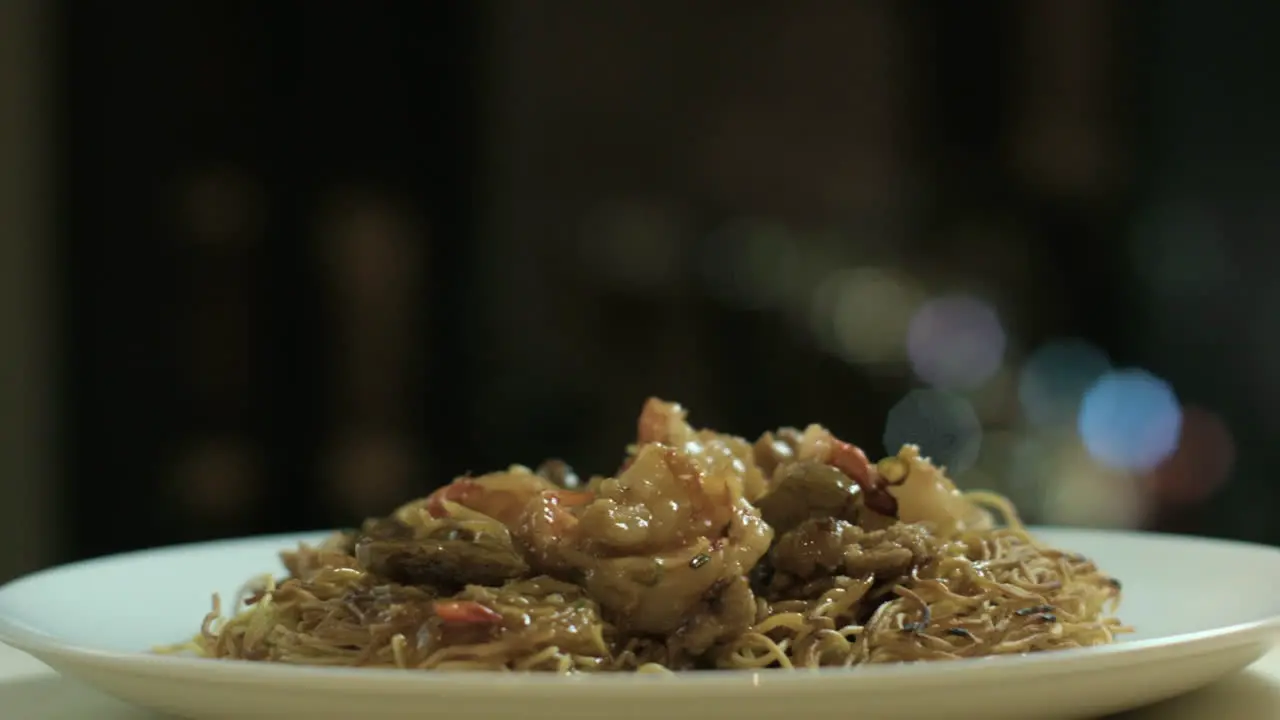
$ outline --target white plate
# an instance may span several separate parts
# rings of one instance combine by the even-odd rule
[[[229,594],[252,574],[281,571],[276,553],[300,538],[280,536],[167,548],[93,560],[41,572],[0,588],[0,639],[37,657],[57,670],[135,704],[198,719],[301,717],[334,719],[511,717],[679,719],[817,717],[839,707],[858,717],[886,720],[945,717],[955,719],[1087,718],[1138,706],[1203,686],[1259,659],[1280,634],[1280,601],[1273,584],[1280,575],[1280,549],[1186,537],[1043,528],[1036,532],[1052,545],[1084,553],[1126,583],[1121,617],[1139,632],[1112,646],[1008,658],[880,666],[816,672],[750,671],[703,672],[669,676],[608,675],[580,677],[478,673],[440,673],[363,669],[323,669],[149,655],[146,648],[182,640],[196,631],[214,589]]]

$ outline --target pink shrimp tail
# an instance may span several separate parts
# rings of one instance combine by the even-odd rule
[[[886,485],[861,449],[849,443],[833,438],[829,464],[842,472],[857,483],[863,491],[864,501],[868,508],[879,514],[896,518],[898,514],[898,501],[888,490]]]

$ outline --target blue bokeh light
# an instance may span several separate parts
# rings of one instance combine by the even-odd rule
[[[1111,369],[1111,363],[1105,352],[1084,340],[1076,339],[1059,339],[1044,344],[1033,353],[1021,370],[1018,386],[1019,401],[1029,421],[1036,426],[1067,425],[1075,423],[1082,398],[1092,385]]]
[[[1078,430],[1091,455],[1100,463],[1118,469],[1133,471],[1148,470],[1155,467],[1176,449],[1181,429],[1182,416],[1179,402],[1171,386],[1163,380],[1146,371],[1137,369],[1123,369],[1109,372],[1100,377],[1085,394],[1081,404],[1078,420]]]
[[[888,414],[883,439],[887,453],[895,455],[904,444],[916,444],[936,465],[946,466],[951,473],[962,472],[972,467],[979,457],[983,434],[982,425],[972,405],[964,398],[941,391],[930,389],[917,389],[910,392],[893,407]]]

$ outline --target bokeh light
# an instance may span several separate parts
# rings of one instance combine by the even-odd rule
[[[825,351],[836,352],[836,346],[834,322],[835,309],[839,302],[845,280],[852,270],[837,270],[828,274],[815,285],[809,299],[809,306],[807,310],[807,322],[808,328],[814,339]]]
[[[1174,505],[1192,504],[1203,500],[1227,482],[1236,458],[1236,448],[1233,436],[1225,421],[1217,414],[1198,406],[1183,407],[1181,429],[1176,450],[1147,476],[1147,488],[1158,502]]]
[[[906,332],[913,313],[923,300],[923,293],[909,278],[891,269],[868,267],[864,268],[839,270],[828,275],[815,289],[810,302],[810,324],[821,339],[848,362],[863,364],[901,362],[906,357]]]
[[[907,341],[910,360],[917,376],[939,389],[955,391],[972,390],[988,380],[1001,366],[1006,346],[1005,334],[995,310],[989,304],[970,296],[955,295],[936,298],[924,304],[916,313],[909,324]]]
[[[1081,401],[1086,391],[1111,368],[1110,360],[1101,349],[1081,339],[1062,339],[1045,343],[1030,356],[1020,372],[1018,387],[1019,402],[1028,420],[1035,426],[1064,425],[1075,424]]]
[[[1020,435],[1009,457],[1009,474],[1004,490],[1017,507],[1024,520],[1031,523],[1075,526],[1132,528],[1140,525],[1146,514],[1147,503],[1139,483],[1132,473],[1105,466],[1093,457],[1074,430],[1059,427]]]
[[[1123,470],[1150,470],[1175,451],[1179,435],[1182,415],[1180,406],[1172,387],[1166,382],[1146,371],[1137,369],[1123,369],[1109,372],[1101,376],[1087,391],[1081,404],[1078,422],[1079,433],[1090,453],[1100,462],[1110,467]]]
[[[982,441],[982,425],[971,404],[962,397],[934,389],[918,389],[910,392],[889,411],[883,437],[886,453],[895,454],[903,444],[911,443],[919,446],[923,455],[930,457],[936,465],[944,466],[953,474],[963,473],[974,465],[980,453]]]
[[[1106,528],[1132,528],[1140,526],[1147,513],[1148,505],[1140,484],[1132,474],[1116,468],[1104,466],[1078,443],[1060,445],[1057,453],[1046,459],[1049,463],[1043,499],[1043,518],[1046,523],[1061,525]]]
[[[1018,412],[1017,387],[1018,375],[1015,368],[1005,363],[988,380],[975,390],[965,393],[965,397],[970,401],[985,427],[1000,426],[1010,426],[1018,422]]]

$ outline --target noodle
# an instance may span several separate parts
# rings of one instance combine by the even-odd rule
[[[464,478],[365,527],[282,555],[289,576],[255,578],[242,587],[226,612],[217,594],[194,639],[157,652],[308,665],[383,667],[409,670],[663,673],[699,669],[795,669],[1010,655],[1107,644],[1129,629],[1112,616],[1120,600],[1120,585],[1085,557],[1045,546],[1032,536],[1007,498],[987,491],[960,492],[912,446],[876,464],[819,426],[767,433],[756,443],[687,427],[680,407],[651,400],[641,417],[639,437],[617,479],[594,478],[585,491],[519,466],[480,478]]]

